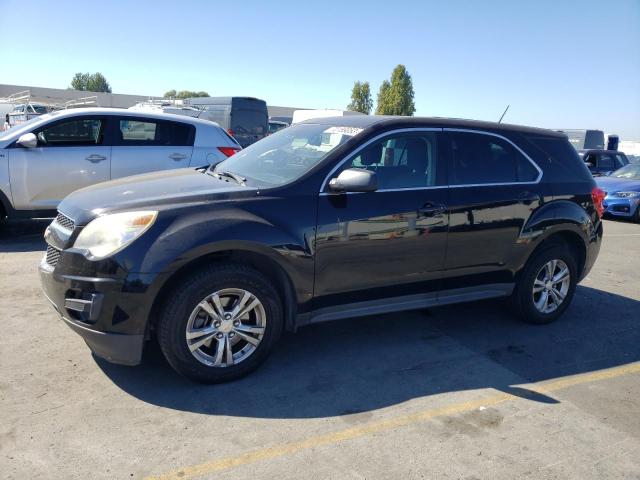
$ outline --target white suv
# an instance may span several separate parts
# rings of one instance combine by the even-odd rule
[[[214,122],[183,116],[159,113],[150,113],[111,108],[84,108],[54,112],[40,116],[0,134],[0,220],[5,217],[36,217],[51,216],[62,199],[74,190],[107,180],[153,171],[189,167],[198,167],[218,163],[241,149],[238,143]]]

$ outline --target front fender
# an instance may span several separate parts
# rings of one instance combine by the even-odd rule
[[[308,237],[314,233],[303,228],[292,231],[284,230],[282,224],[277,226],[264,218],[244,209],[229,207],[215,210],[206,209],[185,213],[161,215],[147,237],[142,236],[136,244],[136,248],[123,253],[123,258],[117,260],[130,272],[153,273],[163,280],[186,265],[208,255],[223,252],[249,252],[260,255],[276,263],[289,278],[294,286],[299,302],[304,302],[311,297],[313,289],[313,261],[311,249],[312,239]]]

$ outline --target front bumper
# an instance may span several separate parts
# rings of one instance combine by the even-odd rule
[[[632,198],[624,198],[609,196],[607,196],[603,202],[603,206],[605,209],[604,214],[607,215],[623,217],[632,217],[640,206],[640,197]]]
[[[77,275],[66,275],[48,264],[45,257],[41,261],[39,269],[42,288],[46,296],[65,323],[85,340],[90,349],[98,356],[114,363],[128,365],[140,364],[144,344],[148,315],[152,301],[146,288],[140,288],[140,275],[135,275],[135,288],[131,288],[132,279],[121,280],[108,277],[93,277]]]

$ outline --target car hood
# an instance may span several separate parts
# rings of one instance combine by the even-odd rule
[[[84,225],[97,216],[106,212],[139,209],[163,209],[170,205],[199,203],[227,199],[232,197],[256,194],[255,188],[238,185],[233,180],[221,179],[191,168],[155,172],[127,177],[98,184],[75,191],[64,199],[58,206],[58,210],[74,220],[77,225]]]
[[[609,193],[619,191],[640,191],[640,180],[619,178],[615,177],[596,177],[595,180],[598,186],[606,192]]]

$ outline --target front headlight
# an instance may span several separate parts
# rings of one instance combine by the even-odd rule
[[[633,198],[640,197],[640,190],[639,192],[633,191],[622,191],[618,192],[615,192],[613,195],[617,197],[624,198]]]
[[[109,256],[124,248],[145,232],[154,222],[157,216],[157,211],[134,211],[106,215],[98,217],[89,223],[80,233],[74,244],[74,248],[85,250],[85,256],[90,260],[98,260]]]

